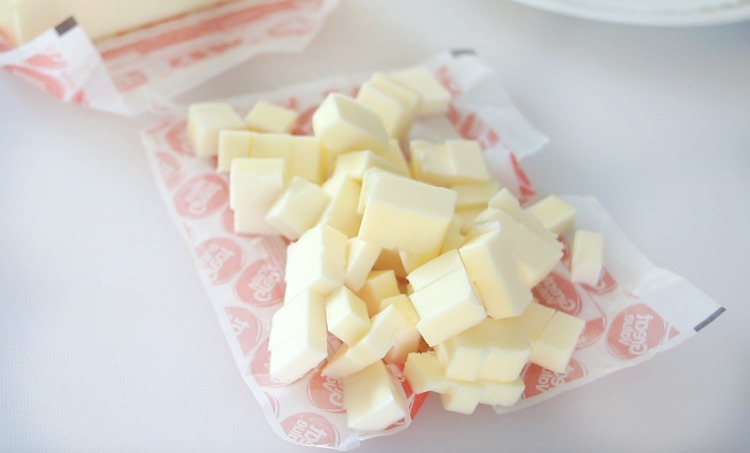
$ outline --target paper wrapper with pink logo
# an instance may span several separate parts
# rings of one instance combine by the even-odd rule
[[[4,9],[14,1],[0,0],[0,67],[27,80],[49,94],[65,102],[124,115],[135,115],[145,111],[160,112],[169,111],[174,97],[250,58],[264,52],[293,52],[302,50],[316,34],[326,16],[339,4],[341,0],[240,0],[218,3],[213,6],[93,42],[72,17],[21,46],[15,46],[9,32],[2,28]]]
[[[233,217],[228,205],[228,177],[215,171],[215,160],[197,159],[186,141],[185,109],[141,133],[161,193],[174,221],[192,251],[199,272],[240,371],[277,433],[291,442],[346,450],[358,446],[362,439],[395,433],[406,428],[418,411],[425,395],[413,395],[399,366],[390,365],[390,371],[402,385],[411,407],[410,417],[378,433],[360,433],[347,429],[340,381],[320,376],[320,367],[289,386],[269,377],[267,348],[271,316],[283,303],[286,242],[277,237],[243,236],[232,232]],[[570,283],[566,255],[556,269],[533,290],[539,302],[586,320],[586,327],[566,373],[557,374],[533,365],[524,370],[526,386],[522,401],[510,409],[498,408],[498,412],[519,409],[606,374],[637,363],[688,338],[721,312],[721,308],[689,283],[666,271],[656,268],[634,248],[594,199],[569,197],[565,199],[579,208],[578,227],[599,231],[605,236],[605,269],[601,281],[594,287]],[[454,96],[447,115],[419,120],[412,128],[411,137],[433,140],[461,137],[480,141],[494,176],[525,203],[538,197],[518,162],[541,149],[547,140],[527,122],[507,97],[497,76],[473,55],[445,53],[423,62]],[[311,134],[310,117],[327,93],[335,91],[353,95],[369,74],[358,76],[342,76],[276,91],[225,100],[244,115],[259,99],[296,109],[300,114],[295,134]],[[334,349],[339,341],[330,336],[329,345]]]

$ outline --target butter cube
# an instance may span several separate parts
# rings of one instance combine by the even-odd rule
[[[386,172],[378,171],[374,179],[370,181],[361,224],[358,236],[362,239],[376,244],[387,249],[396,249],[417,254],[429,254],[439,252],[453,214],[456,196],[454,192],[448,189],[436,187]]]
[[[477,379],[477,375],[489,352],[484,340],[481,336],[476,334],[477,325],[441,343],[437,344],[434,348],[437,354],[438,360],[442,367],[447,378],[469,381],[473,381]]]
[[[518,201],[507,188],[503,188],[487,202],[489,207],[501,210],[544,240],[555,246],[559,246],[556,235],[551,233],[540,221],[529,212],[523,209]]]
[[[364,150],[362,151],[351,152],[337,156],[333,178],[342,173],[361,183],[366,171],[371,168],[378,168],[408,177],[408,173],[403,173],[401,169],[382,157],[370,151]]]
[[[286,316],[274,316],[272,327],[272,332],[281,328],[283,334],[277,334],[270,355],[269,372],[272,378],[285,383],[293,382],[318,365],[327,355],[327,336],[325,314],[325,308],[319,295],[313,293],[301,294],[298,300],[290,301],[281,308],[286,311]]]
[[[478,294],[489,316],[497,319],[518,316],[524,311],[532,299],[531,291],[522,278],[511,250],[510,238],[503,229],[483,234],[469,241],[458,250],[469,277],[474,284]]]
[[[402,314],[405,320],[404,328],[397,335],[394,344],[386,354],[383,359],[385,363],[400,363],[404,362],[409,354],[418,350],[421,342],[421,335],[416,326],[420,319],[418,314],[415,309],[408,296],[404,294],[399,295],[387,298],[381,301],[380,312],[390,305],[394,305]]]
[[[382,248],[378,246],[362,240],[357,237],[352,237],[347,240],[347,247],[346,270],[344,277],[344,283],[348,288],[354,292],[358,292],[364,284],[366,279],[380,255]]]
[[[290,176],[299,176],[311,182],[318,184],[322,183],[321,152],[318,140],[314,137],[298,136],[276,133],[253,133],[253,139],[250,153],[251,157],[272,158],[280,158],[285,160]]]
[[[239,233],[271,235],[277,234],[275,228],[266,221],[265,217],[274,202],[284,189],[286,181],[286,172],[284,160],[278,159],[237,158],[232,161],[230,177],[230,206],[234,211],[234,231]]]
[[[361,185],[353,179],[344,174],[340,174],[333,178],[328,179],[322,186],[323,190],[330,196],[331,200],[321,215],[319,223],[331,226],[341,232],[348,237],[352,237],[357,236],[363,216],[357,212],[356,208],[359,201],[361,189]]]
[[[217,170],[220,172],[230,172],[232,160],[236,158],[251,157],[251,152],[253,133],[245,130],[220,130],[218,137],[218,149]]]
[[[458,250],[450,250],[422,265],[408,274],[407,278],[412,287],[416,291],[424,288],[446,275],[455,270],[463,269],[463,263]]]
[[[389,306],[371,318],[371,327],[358,341],[351,345],[343,345],[328,359],[328,363],[322,371],[321,375],[333,378],[342,378],[354,374],[375,362],[381,360],[393,345],[398,334],[404,327],[405,319],[396,306]]]
[[[542,334],[556,311],[556,310],[541,304],[536,301],[533,301],[519,318],[520,321],[525,334],[533,346]]]
[[[318,218],[329,202],[330,198],[322,188],[295,175],[286,189],[276,200],[269,210],[265,218],[266,222],[291,241],[296,240],[306,231],[313,226]]]
[[[561,373],[565,372],[566,367],[575,348],[579,337],[585,326],[584,321],[560,311],[556,311],[549,322],[541,335],[533,345],[530,361],[538,365],[551,370],[557,373]]]
[[[428,345],[434,346],[481,322],[486,316],[485,310],[474,291],[473,287],[466,274],[465,269],[461,267],[452,271],[421,289],[416,289],[410,297],[412,302],[420,317],[417,327]]]
[[[456,210],[464,210],[468,208],[475,208],[479,207],[484,208],[492,197],[496,195],[500,190],[499,184],[495,181],[488,181],[484,182],[477,182],[458,184],[449,187],[457,193]]]
[[[576,209],[556,196],[550,195],[528,207],[526,210],[528,212],[541,222],[544,227],[555,234],[562,235],[573,230],[575,223]]]
[[[410,125],[413,117],[413,111],[408,111],[406,107],[399,99],[394,97],[371,82],[363,82],[355,99],[371,109],[380,116],[386,131],[390,137],[401,138]]]
[[[436,250],[434,253],[426,254],[418,254],[401,251],[399,253],[403,267],[406,273],[409,273],[413,271],[440,255],[439,254],[440,250]]]
[[[377,153],[383,152],[388,145],[389,137],[379,116],[369,108],[353,99],[339,93],[330,93],[312,116],[312,125],[315,135],[333,157],[345,152],[360,150],[371,150]]]
[[[347,425],[350,429],[361,431],[375,431],[382,430],[407,416],[408,406],[406,398],[402,391],[393,379],[382,361],[377,361],[361,371],[343,380],[343,404],[346,409]]]
[[[411,170],[416,179],[435,185],[447,187],[458,184],[485,182],[489,181],[490,177],[479,143],[471,140],[448,140],[443,143],[431,143],[421,140],[414,140],[410,142],[411,158]]]
[[[429,70],[423,67],[416,67],[388,73],[389,78],[420,96],[421,102],[417,114],[419,116],[426,116],[446,113],[451,97],[449,92],[445,89]]]
[[[400,145],[399,141],[395,139],[390,139],[388,147],[379,156],[391,163],[393,167],[397,169],[394,173],[403,175],[407,177],[411,177],[408,164],[407,163],[403,152]]]
[[[367,307],[368,315],[373,316],[380,311],[380,305],[382,300],[398,295],[400,292],[394,270],[375,270],[370,272],[363,285],[357,294],[361,299],[365,301]]]
[[[400,102],[404,111],[404,119],[400,128],[396,128],[392,136],[398,139],[403,138],[408,135],[409,130],[419,108],[421,101],[421,97],[417,94],[393,81],[389,76],[383,73],[375,73],[368,82],[383,92]]]
[[[592,231],[582,230],[577,230],[574,237],[571,258],[571,281],[587,284],[591,286],[595,286],[599,280],[601,273],[603,257],[603,238],[601,234]]]
[[[444,409],[455,412],[465,414],[472,414],[475,410],[481,399],[484,392],[484,387],[481,383],[466,381],[461,381],[451,380],[449,392],[440,394],[442,404]]]
[[[242,130],[246,129],[245,123],[231,106],[227,104],[217,103],[207,103],[203,104],[193,104],[188,108],[187,131],[188,139],[197,157],[209,157],[216,156],[218,152],[218,145],[219,131],[224,130]]]
[[[490,177],[488,168],[483,156],[483,152],[478,141],[472,140],[453,139],[444,141],[451,164],[453,168],[453,184],[477,183],[490,181]]]
[[[488,350],[488,354],[477,375],[477,380],[488,381],[511,381],[517,379],[532,354],[532,347],[525,334],[518,318],[508,318],[499,320],[489,319],[478,327],[479,334],[484,336]]]
[[[324,296],[329,294],[343,285],[343,277],[345,270],[346,248],[346,236],[327,225],[319,225],[308,230],[295,242],[288,246],[287,251],[285,300],[289,300],[301,292],[309,289],[315,291]]]
[[[525,388],[524,382],[519,378],[506,382],[494,382],[482,381],[483,389],[483,393],[479,402],[482,404],[507,407],[514,405],[520,398]]]
[[[341,287],[329,295],[325,301],[325,307],[328,330],[330,332],[346,344],[351,345],[358,341],[371,326],[370,320],[367,314],[367,308],[365,302],[345,287]]]
[[[290,133],[294,127],[296,123],[298,115],[296,111],[289,109],[263,101],[258,101],[248,113],[245,118],[248,129],[259,132],[272,133]]]
[[[437,355],[434,351],[429,351],[422,353],[412,353],[408,354],[404,367],[404,373],[411,386],[413,391],[418,394],[430,391],[441,393],[448,393],[450,384],[444,373],[443,369],[438,360]]]

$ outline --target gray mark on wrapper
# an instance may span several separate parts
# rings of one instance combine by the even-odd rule
[[[726,310],[724,307],[721,307],[718,309],[712,314],[700,323],[693,328],[697,332],[709,324],[713,321]]]
[[[62,22],[55,27],[55,31],[57,32],[58,36],[61,36],[67,32],[75,27],[78,24],[72,16]]]

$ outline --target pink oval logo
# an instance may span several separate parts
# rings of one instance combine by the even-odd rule
[[[268,339],[265,339],[256,350],[250,364],[250,372],[259,386],[266,387],[281,387],[287,385],[287,384],[274,379],[270,376],[270,353],[268,349]]]
[[[227,238],[212,238],[201,243],[195,249],[199,264],[200,270],[206,274],[212,284],[217,285],[224,283],[233,277],[240,270],[243,260],[243,253],[241,247],[233,241]]]
[[[258,343],[260,338],[261,330],[261,326],[260,322],[249,310],[239,307],[226,307],[225,310],[226,315],[236,339],[244,355],[247,356]]]
[[[194,219],[204,218],[211,215],[217,211],[228,202],[228,185],[226,181],[219,176],[211,174],[208,174],[196,177],[184,184],[174,195],[173,200],[175,206],[178,213],[185,218]]]
[[[288,417],[281,422],[281,426],[287,437],[290,441],[303,445],[326,446],[336,446],[339,442],[339,435],[334,425],[326,418],[319,414],[308,412],[303,412]]]
[[[170,149],[179,154],[186,155],[192,155],[194,154],[188,141],[187,130],[187,121],[183,120],[175,123],[168,129],[165,135],[165,139]]]
[[[555,272],[551,272],[544,280],[534,287],[532,291],[535,298],[542,304],[548,307],[564,312],[573,316],[577,316],[580,312],[582,307],[582,301],[574,285],[568,279]]]
[[[628,360],[641,356],[661,344],[667,334],[667,326],[661,317],[648,306],[644,304],[635,304],[625,309],[614,318],[607,334],[607,349],[617,358]]]
[[[180,182],[182,178],[182,170],[179,161],[171,154],[164,152],[157,152],[156,156],[159,173],[167,188],[171,190],[175,188]]]
[[[340,380],[328,377],[321,376],[319,371],[313,374],[308,384],[307,394],[310,401],[317,407],[326,411],[336,413],[344,412],[343,399],[343,387]]]
[[[586,370],[576,359],[571,359],[564,373],[555,373],[555,372],[535,364],[530,364],[523,378],[525,387],[522,397],[527,398],[549,391],[567,382],[571,382],[584,376],[587,374]]]
[[[235,291],[239,299],[244,302],[252,305],[264,307],[271,306],[282,302],[284,297],[285,285],[283,272],[276,263],[268,258],[264,258],[255,262],[249,266],[243,271],[235,284]]]

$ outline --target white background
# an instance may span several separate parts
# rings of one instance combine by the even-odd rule
[[[444,412],[432,396],[410,428],[399,435],[366,441],[358,451],[741,451],[750,440],[746,425],[750,412],[750,344],[748,285],[750,247],[750,23],[697,28],[653,28],[600,23],[556,15],[501,1],[444,2],[345,1],[304,53],[259,57],[201,86],[181,100],[186,102],[260,91],[343,72],[370,71],[405,67],[447,49],[470,48],[498,72],[523,114],[552,141],[541,153],[523,162],[539,193],[595,194],[635,244],[657,265],[682,275],[728,309],[725,314],[687,342],[636,367],[626,369],[531,408],[502,417],[482,407],[472,417]],[[123,118],[61,104],[5,72],[0,75],[0,451],[312,451],[281,440],[271,429],[238,372],[188,252],[162,204],[137,133],[155,117]]]

